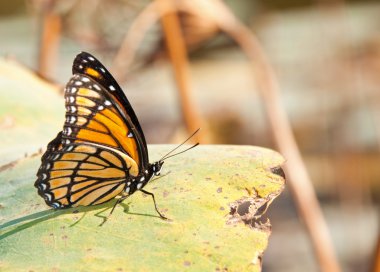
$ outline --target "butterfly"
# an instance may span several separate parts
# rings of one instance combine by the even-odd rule
[[[152,197],[155,209],[161,218],[166,219],[157,208],[154,194],[143,189],[146,184],[155,176],[159,176],[164,160],[187,150],[174,154],[170,154],[183,144],[179,145],[156,162],[150,164],[145,137],[136,115],[124,93],[109,71],[92,55],[83,51],[75,57],[72,70],[73,75],[67,84],[64,93],[66,109],[64,128],[48,145],[46,150],[41,159],[41,165],[37,173],[37,179],[34,185],[38,190],[38,194],[45,199],[46,204],[56,209],[101,204],[120,196],[112,210],[126,198],[138,190]],[[199,129],[184,142],[184,143],[194,135]],[[198,143],[191,147],[195,147]]]

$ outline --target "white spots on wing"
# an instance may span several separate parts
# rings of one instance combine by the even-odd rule
[[[96,90],[100,91],[101,89],[97,84],[93,84],[93,86]]]
[[[42,173],[42,180],[45,180],[47,177],[46,173]]]
[[[83,63],[87,63],[88,61],[85,59],[82,60]]]
[[[70,116],[69,124],[70,122],[70,124],[74,124],[76,120],[76,117],[74,116]]]
[[[133,138],[133,136],[132,132],[129,132],[127,136],[129,138]]]
[[[72,130],[69,126],[67,129],[67,133],[65,134],[70,135],[71,135],[72,131]]]
[[[75,106],[71,106],[70,109],[71,112],[74,113],[76,112],[76,107]]]
[[[53,158],[52,160],[57,160],[60,156],[60,154],[56,154]]]
[[[66,139],[65,143],[68,144],[70,144],[70,140]]]
[[[95,59],[93,57],[89,56],[88,58],[90,61],[94,61]]]
[[[69,145],[66,149],[67,152],[68,150],[68,152],[73,150],[74,146],[72,144],[70,147]]]
[[[143,171],[147,174],[148,174],[148,170]]]
[[[48,162],[46,165],[46,170],[50,169],[51,166]]]
[[[131,184],[131,182],[127,182],[127,186],[130,186]]]
[[[45,195],[44,199],[50,202],[52,200],[52,196],[50,194],[46,193],[47,194],[43,194]]]
[[[76,87],[72,87],[71,90],[71,92],[72,94],[76,93],[77,89]]]
[[[105,69],[102,67],[99,69],[104,73],[106,73]]]
[[[52,205],[53,208],[59,208],[61,206],[60,203],[56,202],[55,201]]]
[[[83,65],[81,65],[77,66],[81,69],[83,69]]]
[[[76,81],[74,84],[74,85],[79,86],[83,85],[83,82],[79,81]]]
[[[129,193],[130,191],[130,187],[126,187],[125,190],[126,193]]]
[[[40,183],[42,184],[38,184],[40,185],[38,186],[41,191],[44,191],[47,187],[47,185],[43,183]]]
[[[109,88],[111,91],[115,91],[116,90],[114,86],[112,85],[110,85]]]
[[[142,183],[138,183],[137,185],[137,189],[140,189],[141,188],[143,184]]]
[[[140,182],[142,182],[146,179],[145,178],[144,176],[140,178]]]
[[[74,103],[75,99],[73,96],[70,96],[69,98],[69,102],[72,103]]]
[[[98,110],[100,111],[104,109],[104,106],[100,105],[99,107],[98,105]]]
[[[90,79],[89,78],[83,77],[82,80],[84,82],[90,82]]]
[[[110,106],[111,104],[112,103],[108,100],[107,100],[103,103],[107,106]]]

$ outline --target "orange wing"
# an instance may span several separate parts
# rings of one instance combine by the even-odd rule
[[[126,187],[131,186],[131,182],[126,182],[132,176],[138,176],[138,167],[135,161],[123,153],[117,150],[95,144],[83,143],[68,143],[63,146],[61,144],[61,140],[62,133],[59,133],[57,137],[48,145],[48,149],[42,158],[42,163],[37,175],[38,179],[35,183],[39,193],[45,200],[48,205],[57,208],[83,206],[100,204],[108,201],[121,193]]]
[[[90,77],[85,75],[75,74],[68,83],[65,90],[66,110],[66,119],[62,136],[62,145],[65,146],[71,143],[77,143],[81,142],[98,144],[116,149],[127,154],[141,167],[140,155],[138,145],[136,138],[136,129],[132,124],[121,112],[119,103],[100,85]]]

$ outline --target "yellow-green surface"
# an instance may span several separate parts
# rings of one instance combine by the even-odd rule
[[[147,185],[145,189],[155,194],[159,209],[171,220],[165,221],[158,217],[150,197],[137,192],[116,208],[111,217],[105,222],[114,201],[98,206],[54,211],[48,208],[33,186],[41,155],[24,158],[24,152],[33,153],[42,148],[61,130],[64,120],[64,102],[55,89],[40,80],[26,70],[14,64],[0,60],[0,271],[194,271],[260,271],[261,256],[267,245],[271,225],[256,223],[270,201],[280,194],[284,186],[284,179],[273,171],[284,162],[279,154],[267,149],[245,146],[200,146],[165,162],[163,172],[172,171],[169,175]],[[159,158],[174,146],[149,146],[151,162]]]
[[[160,209],[171,221],[164,221],[156,215],[151,198],[138,192],[125,201],[126,205],[118,206],[108,221],[99,227],[103,220],[101,216],[107,216],[113,202],[101,206],[57,211],[49,210],[32,185],[39,165],[39,158],[33,158],[22,161],[13,168],[0,173],[0,263],[0,271],[83,271],[181,271],[186,269],[194,271],[211,271],[226,268],[230,271],[259,270],[260,263],[257,258],[266,249],[269,233],[252,228],[238,220],[227,223],[231,218],[229,205],[235,201],[249,196],[246,188],[256,191],[266,201],[278,195],[283,190],[284,182],[280,176],[272,173],[269,169],[282,163],[282,158],[278,154],[266,149],[244,146],[201,146],[185,154],[165,163],[163,172],[172,171],[169,175],[144,187],[155,194]],[[151,153],[156,158],[170,148],[169,146],[150,146]]]

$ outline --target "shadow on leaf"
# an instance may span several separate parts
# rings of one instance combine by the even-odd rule
[[[95,206],[85,206],[80,207],[64,209],[56,210],[52,209],[35,213],[15,219],[0,225],[0,240],[24,230],[42,222],[55,218],[62,215],[69,214],[73,214],[82,213],[81,218],[74,223],[69,226],[73,227],[76,225],[85,217],[86,213],[95,210],[103,209],[94,215],[97,217],[102,218],[103,222],[100,223],[99,226],[103,226],[107,221],[110,216],[110,213],[108,216],[100,215],[104,212],[112,208],[116,201],[112,201],[107,203]],[[118,204],[124,208],[123,212],[130,215],[146,216],[151,217],[160,217],[153,215],[137,213],[129,213],[129,203],[122,203]]]

